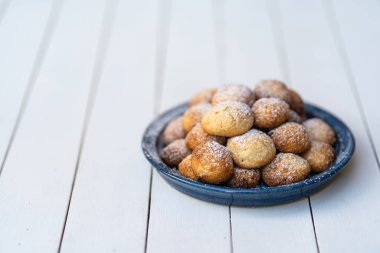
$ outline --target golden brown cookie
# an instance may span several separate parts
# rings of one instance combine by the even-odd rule
[[[267,185],[272,187],[276,186],[292,184],[306,179],[310,172],[310,166],[308,162],[303,158],[297,155],[290,153],[279,153],[273,161],[262,169],[262,177],[264,181]]]
[[[289,105],[284,101],[277,98],[261,98],[255,102],[252,108],[254,115],[255,121],[254,126],[261,129],[275,128],[288,120],[289,116]]]
[[[288,122],[295,122],[301,124],[302,124],[303,120],[303,118],[296,112],[292,110],[291,111],[290,109],[289,114]]]
[[[249,130],[253,125],[254,121],[254,117],[253,113],[251,109],[247,104],[240,102],[225,102],[216,105],[209,110],[204,116],[201,123],[204,131],[211,135],[230,137],[239,135],[243,134]]]
[[[280,126],[273,130],[269,133],[271,137],[274,142],[276,147],[280,152],[289,153],[293,153],[300,154],[306,152],[310,147],[311,141],[307,132],[305,128],[300,124],[293,122],[289,122]]]
[[[165,128],[162,135],[163,137],[163,141],[164,145],[167,145],[173,141],[177,139],[180,139],[185,137],[185,132],[183,126],[183,117],[181,116],[179,117],[177,117],[168,123],[168,124]]]
[[[307,131],[311,139],[312,140],[324,142],[329,144],[332,145],[336,142],[336,138],[334,130],[324,121],[322,119],[316,118],[312,118],[307,120],[303,123],[303,124]]]
[[[238,188],[255,188],[258,184],[261,177],[261,171],[258,169],[249,170],[236,167],[234,169],[234,174],[232,178],[227,183],[229,187]]]
[[[215,141],[210,141],[197,146],[194,150],[192,154],[191,162],[192,168],[195,173],[200,181],[211,184],[220,184],[228,181],[233,175],[234,170],[232,156],[228,149]]]
[[[276,154],[275,146],[271,138],[265,133],[255,129],[253,129],[242,135],[233,137],[228,139],[227,144],[227,148],[231,151],[233,159],[235,164],[242,168],[247,169],[255,169],[260,168],[269,163],[273,160]]]
[[[189,102],[189,104],[190,106],[201,103],[211,103],[211,100],[214,95],[216,91],[216,89],[204,89],[195,95]]]
[[[191,179],[195,181],[199,180],[198,179],[191,166],[191,155],[189,155],[184,159],[183,159],[181,163],[180,163],[178,167],[180,175],[181,175],[187,178]]]
[[[227,84],[217,89],[217,90],[215,94],[212,99],[212,105],[214,105],[225,102],[234,102],[232,101],[240,102],[244,103],[251,107],[253,104],[255,100],[255,96],[254,94],[249,87],[246,86],[241,84]]]
[[[318,173],[323,171],[327,169],[332,164],[335,159],[335,152],[333,148],[328,144],[323,142],[316,141],[312,141],[311,146],[311,148],[307,152],[302,155],[304,159],[306,159],[309,163],[312,171]]]
[[[185,140],[183,139],[179,139],[170,143],[169,145],[162,149],[161,153],[161,157],[164,162],[170,167],[177,167],[180,162],[187,156],[192,153],[191,152],[187,146]]]
[[[286,85],[282,82],[277,80],[261,80],[256,86],[254,90],[257,99],[268,97],[273,97],[278,98],[285,101],[286,103],[290,104],[291,102],[291,94],[289,90]]]
[[[302,115],[304,112],[304,103],[300,95],[295,91],[290,89],[290,91],[291,99],[289,104],[290,108],[296,112],[300,115]]]
[[[185,140],[188,147],[193,150],[194,149],[199,145],[208,141],[215,141],[223,145],[224,145],[226,141],[225,137],[210,135],[208,133],[204,132],[200,123],[197,123],[190,131],[186,136]]]
[[[205,103],[201,103],[190,107],[184,114],[183,117],[183,127],[186,133],[190,131],[197,123],[201,122],[201,121],[203,117],[211,108],[211,104]]]

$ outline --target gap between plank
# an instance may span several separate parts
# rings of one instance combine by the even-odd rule
[[[281,12],[279,8],[279,4],[277,0],[267,1],[267,6],[270,17],[272,30],[275,42],[277,53],[280,60],[282,70],[285,77],[287,83],[290,83],[291,80],[289,66],[289,59],[287,53],[285,49],[285,42],[284,33],[282,25],[282,21]],[[311,219],[316,247],[318,253],[320,252],[317,234],[312,209],[310,196],[307,197],[308,202]]]
[[[81,132],[80,144],[79,145],[74,174],[72,183],[63,226],[62,229],[61,236],[58,248],[58,252],[61,252],[65,231],[70,210],[72,198],[79,168],[84,144],[86,139],[87,133],[88,128],[96,98],[101,76],[103,71],[104,62],[106,58],[108,46],[112,33],[113,29],[113,25],[116,9],[118,4],[118,0],[113,0],[111,1],[106,1],[106,5],[102,22],[101,29],[99,36],[99,43],[97,47],[93,70],[91,79],[90,83],[91,83],[85,111],[85,116]]]
[[[229,222],[230,238],[230,252],[233,253],[234,253],[233,240],[233,233],[232,222],[231,207],[232,204],[230,204],[229,207]]]
[[[11,0],[4,0],[0,5],[0,26],[1,24],[6,12],[7,11],[10,4]]]
[[[17,114],[15,123],[12,130],[10,138],[8,142],[0,168],[0,177],[3,170],[7,160],[8,155],[10,151],[15,137],[19,128],[20,123],[22,120],[25,111],[35,86],[36,80],[39,74],[42,64],[44,60],[51,41],[51,38],[53,34],[61,12],[64,0],[54,0],[47,21],[46,26],[44,30],[40,44],[37,50],[36,56],[28,81],[26,88],[23,95],[21,104]],[[0,23],[1,21],[1,12],[0,14]]]
[[[225,4],[225,0],[212,0],[213,19],[214,23],[215,39],[216,57],[217,73],[219,81],[219,84],[225,82],[226,74],[225,76],[226,70],[226,54],[227,50],[226,43],[226,33]],[[231,210],[232,203],[228,206],[229,220],[229,224],[230,252],[234,253],[233,238],[232,219]]]
[[[159,4],[157,9],[158,13],[157,17],[156,46],[155,72],[154,75],[154,91],[153,116],[158,115],[161,106],[163,85],[165,65],[166,65],[166,60],[168,43],[170,26],[171,6],[171,0],[166,0],[161,4]],[[153,178],[153,167],[150,167],[149,189],[148,202],[145,239],[144,252],[146,253],[148,248],[149,229],[150,221],[151,201]]]
[[[334,8],[331,2],[325,0],[321,0],[326,13],[328,23],[331,29],[332,34],[338,53],[340,59],[342,63],[344,71],[347,76],[348,82],[353,93],[355,101],[358,107],[362,121],[366,130],[367,136],[369,140],[377,165],[380,173],[380,162],[370,129],[365,115],[363,106],[358,92],[357,85],[348,57],[344,44],[339,26],[335,12]]]
[[[315,236],[317,251],[319,253],[320,251],[319,246],[318,239],[316,235],[317,233],[316,234],[316,229],[314,221],[312,208],[311,203],[310,197],[309,195],[308,200],[309,208],[311,216],[313,227],[313,229]]]

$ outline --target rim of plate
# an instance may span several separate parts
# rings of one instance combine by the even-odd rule
[[[173,169],[167,166],[161,159],[158,152],[158,140],[164,128],[170,120],[182,114],[189,106],[186,102],[164,112],[154,119],[149,125],[143,135],[142,142],[142,149],[144,154],[147,159],[158,172],[162,173],[171,178],[184,184],[194,187],[203,189],[207,191],[213,191],[223,193],[255,194],[270,193],[287,192],[312,186],[326,180],[336,174],[342,171],[345,166],[351,159],[355,149],[355,139],[350,129],[342,121],[332,114],[324,110],[319,107],[309,103],[305,103],[305,111],[308,116],[314,117],[318,117],[327,122],[334,130],[338,138],[337,139],[340,143],[339,151],[333,164],[326,170],[318,174],[316,174],[302,181],[284,186],[251,188],[247,189],[243,188],[233,188],[225,186],[221,186],[208,184],[191,180],[173,172]]]

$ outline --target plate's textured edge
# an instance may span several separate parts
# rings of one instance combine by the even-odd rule
[[[194,197],[204,200],[220,204],[250,206],[273,205],[293,201],[310,195],[318,191],[326,185],[337,174],[344,168],[351,158],[355,149],[355,141],[352,133],[344,123],[333,115],[311,104],[305,103],[305,110],[307,114],[313,117],[318,117],[324,120],[332,126],[337,134],[339,145],[339,152],[333,165],[327,170],[303,181],[289,185],[276,187],[245,189],[211,185],[186,179],[178,174],[161,161],[157,148],[158,137],[168,122],[175,117],[180,115],[189,107],[184,103],[169,110],[158,116],[148,127],[143,135],[142,144],[142,149],[147,159],[159,173],[167,182],[178,190]]]

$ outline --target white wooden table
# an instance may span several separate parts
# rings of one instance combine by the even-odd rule
[[[374,0],[276,0],[25,0],[0,0],[0,252],[240,252],[380,252],[380,178],[379,167],[380,145],[380,0]],[[357,148],[353,160],[342,174],[328,188],[309,198],[290,204],[264,208],[243,208],[220,206],[193,199],[172,189],[150,167],[140,150],[140,139],[146,125],[158,113],[187,99],[200,89],[228,82],[242,82],[252,87],[262,78],[276,78],[284,80],[300,92],[306,100],[323,106],[344,120],[353,131],[357,141]]]

